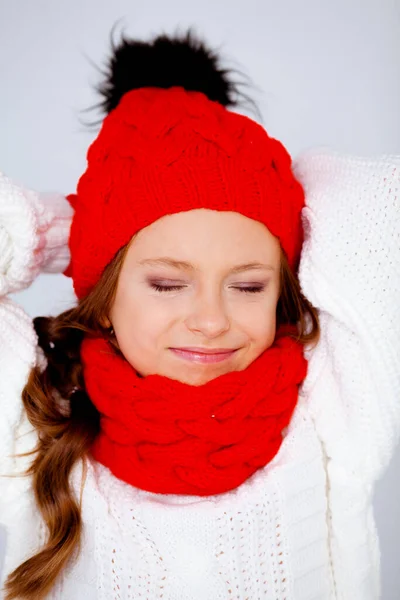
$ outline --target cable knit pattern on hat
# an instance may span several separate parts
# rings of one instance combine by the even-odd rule
[[[373,485],[386,469],[400,435],[400,322],[398,312],[400,285],[400,221],[399,188],[400,157],[348,157],[327,150],[303,153],[295,162],[295,172],[305,188],[307,207],[302,211],[306,230],[300,265],[300,279],[304,292],[320,311],[322,338],[314,350],[306,349],[309,368],[294,413],[281,446],[273,460],[236,489],[214,497],[158,494],[140,490],[115,478],[102,464],[90,462],[82,502],[84,529],[81,557],[67,568],[49,596],[49,600],[131,600],[136,599],[199,600],[377,600],[381,597],[379,543],[372,508]],[[20,394],[35,356],[35,338],[30,319],[9,298],[0,299],[0,445],[1,469],[22,470],[24,461],[3,460],[9,452],[31,449],[35,435],[21,416]],[[45,532],[35,509],[28,479],[1,480],[0,519],[8,529],[8,544],[3,577],[42,543]],[[80,490],[81,468],[78,464],[70,478],[78,495]],[[23,263],[23,272],[30,272],[35,263]]]
[[[246,116],[226,110],[220,103],[210,101],[204,94],[173,87],[168,89],[144,88],[126,93],[116,108],[105,118],[100,132],[87,152],[88,167],[79,180],[76,193],[67,197],[75,210],[70,237],[71,263],[64,273],[72,277],[78,299],[88,293],[98,280],[102,271],[118,250],[129,241],[134,233],[167,214],[199,208],[236,211],[264,223],[273,234],[278,237],[292,267],[297,266],[302,241],[301,210],[304,205],[304,191],[290,170],[291,158],[281,142],[270,137],[260,125]]]

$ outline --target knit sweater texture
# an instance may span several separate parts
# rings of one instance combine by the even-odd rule
[[[271,462],[229,493],[206,497],[148,493],[116,479],[105,466],[90,461],[82,498],[83,533],[81,554],[63,572],[48,597],[52,600],[158,600],[378,600],[380,596],[380,550],[372,503],[374,484],[385,473],[400,435],[400,320],[398,315],[400,290],[400,156],[359,157],[342,155],[327,148],[304,151],[294,162],[294,171],[306,190],[306,205],[302,214],[305,233],[299,272],[302,291],[319,311],[322,336],[317,346],[304,348],[309,363],[308,374],[300,389],[298,403],[280,449]],[[28,286],[40,272],[63,272],[69,261],[67,245],[71,209],[63,196],[46,198],[21,188],[0,176],[0,475],[20,472],[30,464],[31,458],[15,459],[8,455],[33,449],[37,436],[22,410],[21,393],[32,366],[45,359],[39,349],[31,319],[9,294]],[[0,581],[45,542],[46,530],[34,502],[29,477],[1,478],[0,519],[7,532],[6,553]],[[71,475],[72,486],[79,499],[83,466],[78,464]]]

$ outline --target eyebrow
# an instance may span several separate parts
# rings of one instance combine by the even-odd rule
[[[154,266],[161,265],[161,266],[165,265],[185,270],[190,271],[196,270],[196,267],[190,263],[185,261],[176,260],[168,257],[160,257],[156,258],[144,259],[138,262],[139,265],[150,265]],[[254,262],[237,265],[229,270],[233,273],[238,273],[249,270],[264,269],[264,270],[275,271],[273,266],[262,263]]]

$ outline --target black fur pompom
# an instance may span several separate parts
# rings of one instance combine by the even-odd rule
[[[97,88],[104,100],[98,105],[107,114],[116,107],[124,94],[131,90],[146,87],[168,88],[174,86],[182,86],[187,90],[203,92],[208,98],[228,107],[239,105],[237,99],[239,95],[249,100],[238,88],[242,83],[229,80],[230,71],[219,67],[219,57],[188,29],[187,34],[171,36],[160,35],[149,42],[127,39],[122,36],[118,46],[112,42],[112,53],[107,66],[107,70],[103,72],[105,79]]]

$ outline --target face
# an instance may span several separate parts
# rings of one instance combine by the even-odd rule
[[[280,291],[280,243],[262,223],[233,212],[198,209],[165,216],[140,231],[131,242],[119,276],[116,295],[109,315],[121,352],[140,375],[158,374],[192,385],[201,385],[227,372],[243,370],[273,343],[276,330],[276,309]]]

